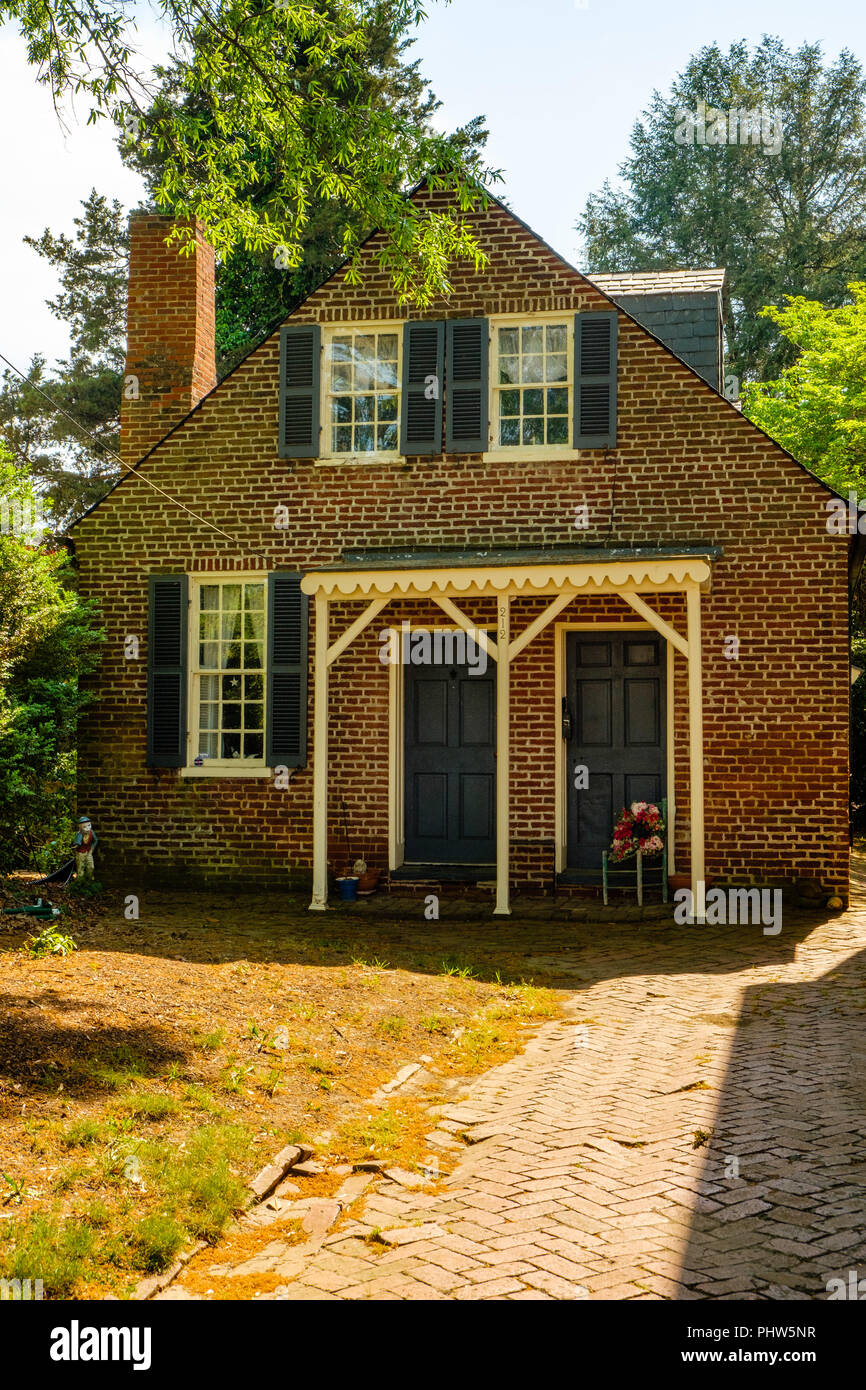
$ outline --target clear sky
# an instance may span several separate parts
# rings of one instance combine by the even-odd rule
[[[484,113],[489,125],[488,162],[504,171],[503,191],[516,212],[568,259],[578,258],[578,240],[573,225],[587,195],[612,176],[627,152],[630,128],[656,87],[664,92],[692,53],[714,40],[724,47],[742,37],[756,43],[764,33],[777,34],[790,46],[817,41],[833,56],[846,46],[866,65],[866,7],[861,0],[720,0],[712,5],[686,0],[456,0],[429,0],[429,13],[412,52],[444,106],[438,120],[451,128]],[[23,367],[37,350],[52,360],[66,351],[68,337],[43,302],[57,291],[54,274],[21,240],[25,234],[38,235],[44,227],[71,233],[79,202],[94,187],[130,207],[138,201],[140,182],[120,165],[110,130],[73,122],[67,135],[59,129],[47,90],[38,87],[11,25],[0,31],[0,185],[3,191],[0,219],[0,351]],[[152,58],[159,54],[158,31],[148,22],[141,45]]]

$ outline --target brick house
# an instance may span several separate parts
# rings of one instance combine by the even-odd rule
[[[585,278],[494,199],[473,217],[487,269],[456,268],[451,297],[423,313],[401,306],[367,241],[362,284],[351,285],[340,268],[217,386],[214,371],[214,255],[200,237],[195,257],[164,247],[168,222],[150,214],[132,215],[124,456],[135,465],[72,531],[82,593],[101,601],[108,638],[80,748],[80,798],[101,834],[104,877],[313,887],[312,908],[325,907],[330,877],[360,854],[393,885],[491,884],[497,913],[509,912],[509,890],[596,882],[616,814],[632,798],[667,801],[670,869],[699,883],[782,884],[807,877],[848,898],[848,538],[828,533],[828,489],[753,425],[722,395],[721,271]]]

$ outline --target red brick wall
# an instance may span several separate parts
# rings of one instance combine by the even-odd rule
[[[172,227],[172,219],[152,214],[132,213],[130,220],[130,271],[127,314],[127,355],[121,417],[121,454],[131,462],[139,459],[216,385],[214,253],[197,223],[195,227],[194,253],[181,254],[176,241],[167,246],[165,239]]]
[[[310,568],[338,560],[343,549],[376,546],[713,543],[724,548],[703,601],[707,872],[739,882],[810,877],[847,892],[847,540],[826,534],[826,490],[632,321],[620,313],[619,426],[617,453],[564,451],[559,461],[484,463],[477,457],[441,457],[362,466],[277,459],[278,334],[257,349],[143,465],[142,473],[229,533],[231,542],[171,507],[139,477],[129,477],[74,532],[83,592],[103,601],[108,638],[97,687],[99,699],[83,730],[79,792],[104,844],[104,868],[130,881],[161,872],[274,884],[310,877],[313,769],[300,770],[286,792],[266,780],[189,779],[145,768],[146,575],[155,570]],[[404,616],[442,623],[441,611],[396,603],[331,667],[329,806],[332,866],[344,863],[339,799],[347,800],[353,851],[382,866],[387,863],[388,672],[378,659],[378,630]],[[477,217],[477,233],[491,260],[485,272],[457,269],[449,301],[431,306],[428,317],[609,308],[609,302],[497,205]],[[553,630],[548,628],[514,664],[512,822],[517,880],[548,881],[550,850],[521,843],[554,839],[554,752],[558,729]],[[374,262],[372,242],[362,286],[347,285],[340,271],[296,312],[294,320],[401,319],[407,315]],[[685,662],[676,657],[678,869],[688,868],[688,791]],[[637,620],[620,600],[577,599],[559,621]],[[683,601],[670,597],[650,600],[685,632]],[[512,624],[516,632],[538,611],[538,600],[517,599]],[[349,603],[332,610],[332,632],[340,632],[361,609]],[[141,638],[141,660],[124,660],[124,635]],[[289,506],[290,530],[273,530],[274,507]],[[590,530],[574,530],[575,507],[589,504]],[[740,660],[725,660],[724,638],[740,637]],[[490,605],[466,603],[477,618],[492,617]]]

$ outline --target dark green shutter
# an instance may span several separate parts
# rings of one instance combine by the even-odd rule
[[[302,766],[306,764],[307,727],[308,596],[300,590],[301,574],[277,571],[268,577],[268,668],[267,679],[266,752],[268,765]]]
[[[617,435],[617,343],[618,317],[616,311],[584,312],[575,316],[574,427],[574,447],[583,449],[615,447]]]
[[[321,331],[318,325],[292,325],[281,328],[281,341],[279,424],[278,456],[285,458],[299,458],[319,456],[320,400],[320,363]]]
[[[446,448],[448,452],[482,452],[488,449],[488,377],[489,343],[488,320],[483,318],[448,320],[446,326]]]
[[[444,321],[416,321],[404,324],[403,342],[401,421],[401,453],[405,455],[429,455],[442,453],[442,413],[444,366]]]
[[[150,575],[149,581],[147,720],[146,763],[156,767],[181,767],[186,765],[187,649],[188,617],[188,581],[186,575]]]

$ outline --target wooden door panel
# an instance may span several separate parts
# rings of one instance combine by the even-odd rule
[[[471,674],[469,666],[452,664],[436,667],[404,667],[405,735],[404,743],[405,827],[405,863],[492,863],[495,858],[495,819],[496,797],[495,729],[496,718],[495,665],[491,662],[485,672]]]
[[[600,880],[602,851],[610,847],[614,823],[623,806],[635,800],[660,801],[665,795],[666,777],[665,718],[667,646],[661,636],[577,633],[567,635],[566,660],[566,702],[572,718],[572,733],[565,750],[569,775],[566,795],[567,867]],[[587,768],[587,786],[575,787],[574,769]]]
[[[625,678],[623,683],[624,693],[624,743],[630,747],[644,746],[658,748],[660,737],[660,692],[658,680]]]

